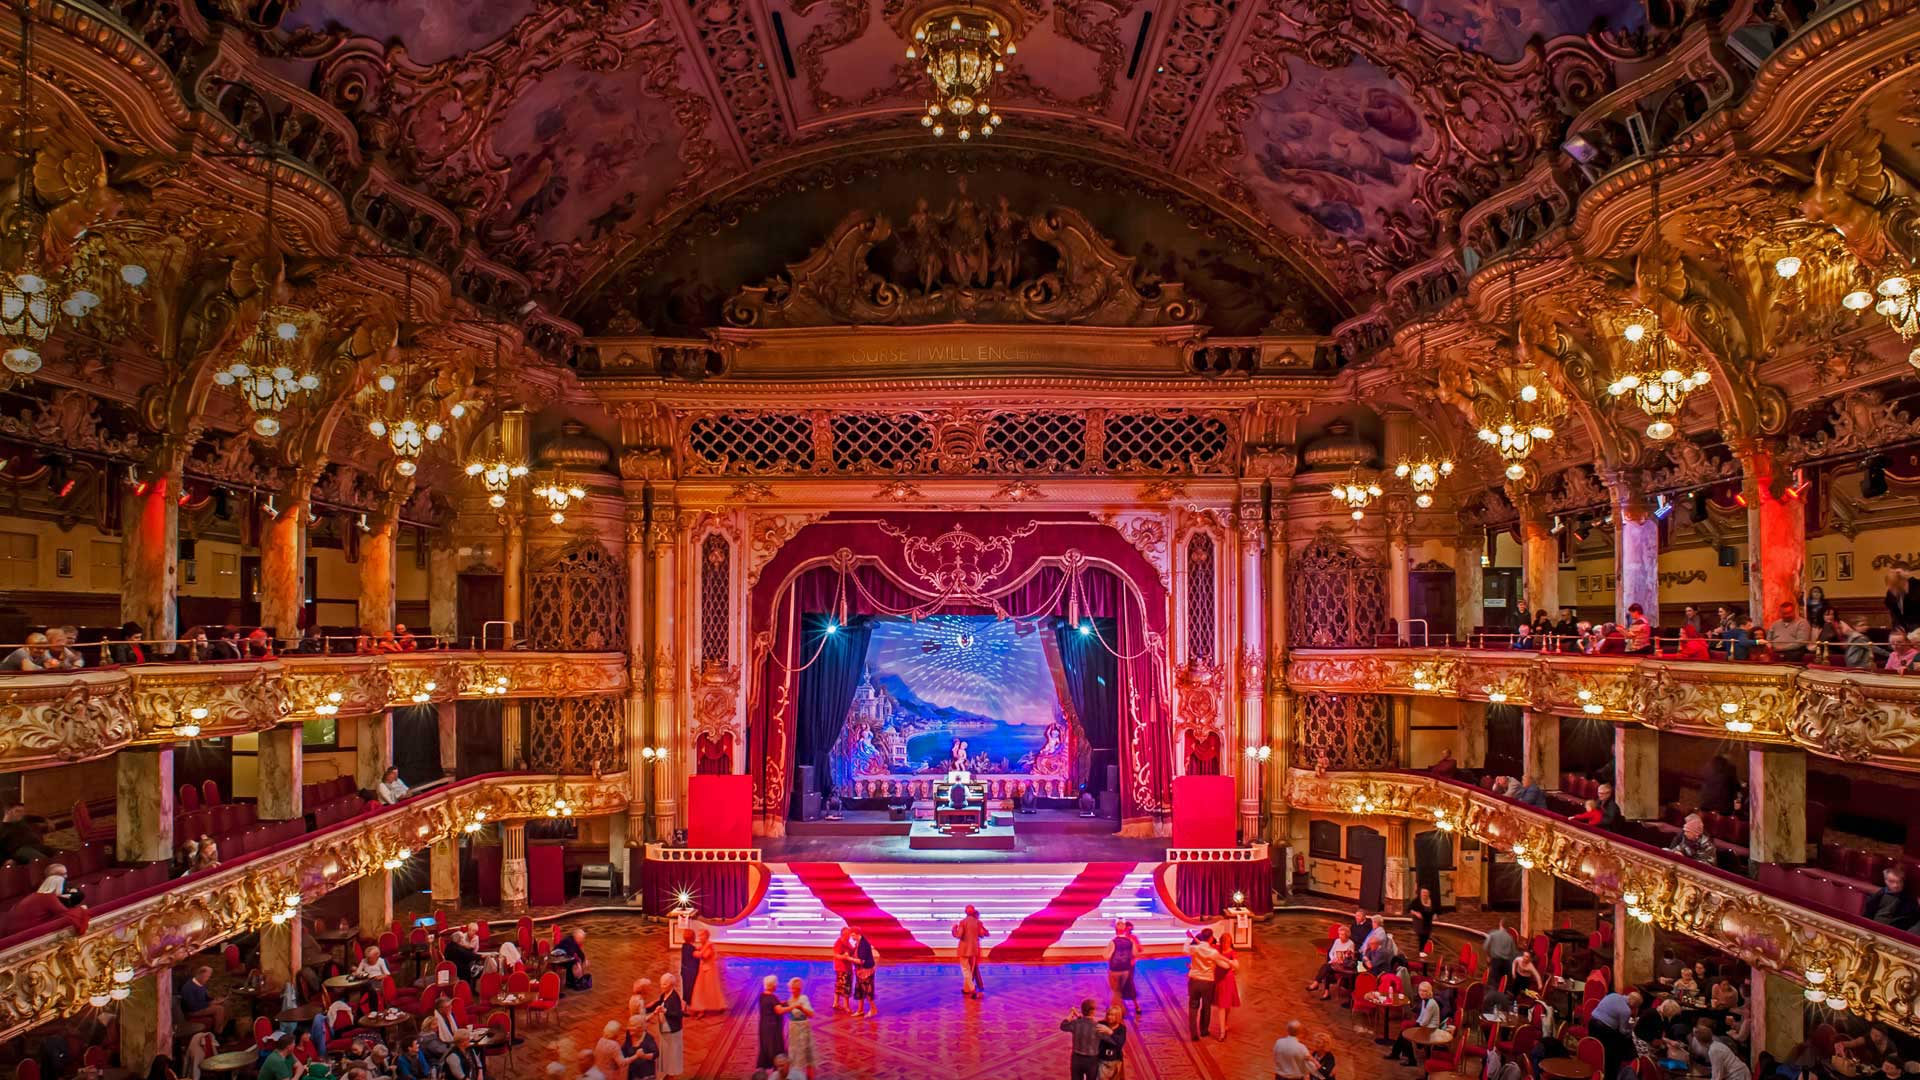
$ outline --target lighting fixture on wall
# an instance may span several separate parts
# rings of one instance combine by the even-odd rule
[[[206,720],[210,714],[206,707],[196,706],[185,710],[183,722],[176,724],[175,733],[180,736],[187,738],[196,738],[202,731],[202,722]]]
[[[917,26],[905,54],[908,61],[923,60],[931,85],[930,99],[920,124],[940,138],[951,125],[960,141],[968,141],[975,135],[988,138],[1000,125],[1003,118],[993,110],[989,98],[995,74],[1004,72],[1004,58],[1014,55],[1018,49],[1009,37],[1010,27],[994,13],[971,7],[936,10]]]
[[[1383,490],[1375,480],[1363,479],[1357,465],[1346,480],[1334,484],[1331,489],[1332,498],[1350,511],[1353,520],[1363,520],[1365,508],[1383,495]]]

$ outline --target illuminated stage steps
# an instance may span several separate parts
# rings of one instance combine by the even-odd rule
[[[951,864],[933,868],[922,864],[847,864],[845,873],[861,891],[939,959],[952,957],[954,945],[950,929],[968,903],[975,905],[991,932],[988,947],[1004,941],[1015,928],[1059,898],[1088,864]],[[745,952],[827,956],[843,922],[786,863],[770,863],[768,890],[756,910],[738,923],[713,929],[716,942]],[[1115,887],[1064,931],[1045,951],[1045,959],[1098,958],[1110,939],[1114,919],[1129,918],[1150,955],[1179,952],[1189,927],[1161,905],[1153,880],[1153,864],[1143,863],[1126,873]]]

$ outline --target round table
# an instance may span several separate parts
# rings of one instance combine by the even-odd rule
[[[1598,1070],[1577,1058],[1547,1058],[1541,1062],[1539,1073],[1541,1077],[1553,1080],[1589,1080]]]
[[[384,1031],[414,1020],[411,1014],[401,1011],[397,1016],[391,1011],[379,1011],[357,1019],[356,1026],[382,1033],[381,1038],[385,1040]]]
[[[1375,994],[1368,999],[1377,1006],[1381,1013],[1381,1037],[1375,1041],[1383,1045],[1389,1044],[1393,1041],[1389,1033],[1391,1024],[1400,1011],[1410,1003],[1409,999],[1403,996],[1386,997]]]
[[[323,984],[327,989],[339,991],[350,991],[362,988],[370,984],[371,980],[352,975],[344,974],[330,977]]]
[[[201,1062],[201,1071],[220,1073],[235,1072],[257,1066],[261,1059],[257,1051],[252,1048],[209,1056]]]
[[[303,1003],[280,1011],[275,1018],[277,1022],[298,1024],[310,1021],[322,1011],[322,1006],[316,1003]]]
[[[1434,1047],[1449,1045],[1453,1040],[1453,1034],[1445,1029],[1419,1027],[1417,1026],[1408,1030],[1404,1033],[1409,1042],[1423,1058],[1430,1055]]]
[[[517,1036],[517,1009],[534,1001],[537,996],[531,992],[501,992],[490,1001],[492,1005],[506,1009],[508,1013],[510,1026],[508,1046],[517,1045],[523,1041]]]

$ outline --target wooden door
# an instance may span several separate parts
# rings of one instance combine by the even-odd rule
[[[486,622],[502,619],[504,611],[504,578],[499,574],[461,573],[457,580],[457,614],[456,629],[459,647],[469,647],[480,640]],[[494,629],[494,644],[498,646],[500,639],[499,627]]]
[[[1452,570],[1441,571],[1417,571],[1410,574],[1410,614],[1412,619],[1425,620],[1428,641],[1419,640],[1419,626],[1415,624],[1403,629],[1410,645],[1436,644],[1454,640],[1458,633],[1455,605],[1455,580]]]
[[[1350,826],[1346,831],[1346,860],[1360,865],[1361,877],[1359,905],[1369,911],[1381,911],[1384,905],[1385,841],[1383,835],[1367,827]]]
[[[1483,615],[1480,622],[1490,630],[1509,630],[1514,626],[1517,601],[1521,594],[1519,570],[1513,568],[1485,569],[1483,577]]]

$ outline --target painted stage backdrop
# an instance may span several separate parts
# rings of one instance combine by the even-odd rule
[[[877,619],[867,649],[866,670],[829,759],[837,789],[847,790],[856,776],[941,774],[958,767],[979,775],[1067,777],[1071,766],[1070,727],[1062,709],[1055,661],[1047,645],[1051,632],[1043,623],[996,619],[990,616],[936,615],[915,622],[898,618]]]

